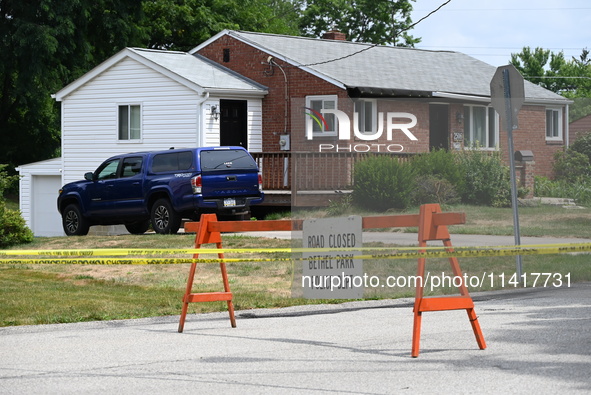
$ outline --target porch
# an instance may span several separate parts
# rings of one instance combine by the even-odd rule
[[[314,206],[327,206],[330,200],[334,200],[352,191],[353,185],[354,168],[357,163],[371,156],[382,155],[395,156],[400,161],[408,161],[414,154],[375,153],[369,152],[360,153],[356,152],[282,152],[251,153],[263,174],[263,189],[265,193],[265,200],[264,205],[273,206],[293,206],[297,207]]]

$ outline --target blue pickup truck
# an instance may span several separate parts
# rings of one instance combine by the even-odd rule
[[[201,213],[212,212],[240,219],[249,218],[250,206],[263,202],[262,178],[256,163],[250,154],[243,147],[204,147],[187,149],[172,149],[164,151],[131,153],[112,157],[103,162],[94,172],[85,173],[84,180],[64,185],[60,191],[57,203],[66,235],[86,235],[91,225],[112,225],[123,224],[131,234],[140,234],[146,232],[151,224],[155,232],[162,234],[177,233],[183,218],[196,220]]]

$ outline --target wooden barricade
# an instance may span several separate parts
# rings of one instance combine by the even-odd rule
[[[297,227],[297,221],[287,220],[251,221],[222,221],[218,222],[215,214],[203,214],[198,222],[189,222],[185,223],[185,231],[190,232],[196,232],[195,244],[195,248],[198,249],[204,244],[216,244],[216,248],[222,249],[222,242],[221,233],[235,232],[292,230],[292,227]],[[192,293],[192,290],[196,268],[196,261],[191,264],[186,290],[183,299],[183,305],[179,323],[178,332],[183,332],[184,325],[189,303],[196,302],[227,301],[228,309],[232,328],[236,326],[233,303],[232,301],[233,297],[230,287],[223,253],[218,253],[218,258],[221,259],[220,266],[224,290],[223,292]],[[198,258],[200,254],[194,254],[193,257]]]
[[[419,227],[418,234],[419,247],[426,247],[428,241],[441,240],[449,253],[453,251],[447,225],[465,224],[465,213],[442,213],[439,204],[428,204],[421,206],[419,214],[368,217],[362,217],[362,229],[402,227]],[[417,357],[419,353],[420,336],[422,313],[426,311],[436,311],[466,309],[478,344],[481,349],[487,348],[478,323],[473,301],[468,292],[466,285],[462,283],[459,288],[460,296],[456,297],[434,297],[424,298],[425,258],[418,258],[418,274],[420,281],[416,288],[412,348],[412,357]],[[199,249],[204,244],[216,244],[217,249],[222,249],[222,242],[221,233],[259,231],[285,231],[298,230],[302,228],[302,220],[231,221],[224,221],[218,222],[215,214],[203,214],[199,222],[187,222],[184,229],[188,232],[196,232],[195,248]],[[230,289],[223,252],[218,254],[224,290],[223,292],[192,293],[192,289],[196,270],[196,262],[191,264],[186,290],[183,299],[183,305],[179,324],[178,333],[183,331],[189,303],[197,302],[226,301],[232,327],[236,327],[233,303],[233,295]],[[454,276],[463,277],[457,258],[453,257],[449,259]],[[200,254],[194,254],[194,258],[198,258]]]
[[[418,357],[419,351],[422,313],[428,311],[458,310],[466,309],[475,336],[480,349],[486,349],[486,344],[480,328],[474,308],[474,304],[465,284],[462,282],[459,288],[460,296],[454,297],[434,297],[424,298],[425,258],[418,258],[418,273],[421,280],[420,285],[416,287],[416,293],[414,307],[414,316],[412,350],[411,357]],[[427,204],[420,207],[418,236],[419,242],[419,247],[427,247],[427,241],[442,240],[447,252],[453,252],[453,250],[447,225],[455,224],[449,219],[445,219],[438,204]],[[449,257],[449,261],[454,275],[462,278],[462,273],[456,257]]]

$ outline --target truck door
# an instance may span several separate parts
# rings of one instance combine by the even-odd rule
[[[122,217],[126,217],[140,215],[145,213],[142,179],[142,175],[143,157],[139,156],[130,156],[123,159],[118,175],[120,176],[112,181],[112,187],[110,190],[109,198],[112,202],[112,212],[115,216]]]
[[[120,157],[103,163],[95,172],[94,178],[96,179],[87,186],[87,194],[88,200],[86,203],[88,208],[87,212],[90,216],[94,216],[98,215],[103,216],[109,212],[112,208],[112,203],[110,197],[111,192],[114,187],[114,181],[117,177],[117,173],[120,162]]]

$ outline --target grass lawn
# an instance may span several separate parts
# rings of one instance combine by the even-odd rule
[[[134,318],[180,314],[182,296],[186,286],[189,264],[161,265],[81,265],[1,264],[0,269],[0,326],[22,325]],[[315,303],[339,303],[339,300],[308,300],[292,297],[292,282],[297,262],[296,261],[232,262],[227,264],[236,309],[268,308]],[[14,247],[17,249],[40,249],[45,250],[115,248],[192,248],[194,235],[164,235],[147,234],[140,236],[101,236],[36,238],[32,244]],[[545,206],[520,208],[521,231],[524,236],[591,237],[591,209],[573,210]],[[591,280],[590,256],[586,254],[554,255],[523,256],[525,273],[560,273],[565,283],[567,279],[571,282]],[[512,210],[465,206],[454,206],[443,211],[464,211],[467,215],[467,225],[450,227],[453,239],[453,233],[499,234],[512,234]],[[509,281],[515,270],[515,257],[460,258],[461,269],[469,275],[485,279],[484,284],[474,291],[512,287]],[[387,276],[413,276],[416,271],[416,260],[365,260],[363,271],[384,281]],[[291,240],[286,240],[240,236],[223,236],[224,248],[285,248],[291,246]],[[223,291],[218,264],[203,264],[198,266],[193,292]],[[366,289],[365,298],[392,298],[413,296],[414,288],[407,286]],[[189,313],[226,310],[225,302],[191,303]],[[427,269],[433,275],[450,275],[447,260],[433,259],[427,261]],[[439,286],[426,294],[453,293],[454,288]],[[288,253],[273,253],[273,257],[289,258]],[[241,257],[236,254],[225,254],[227,258]],[[527,285],[532,286],[533,276]]]

